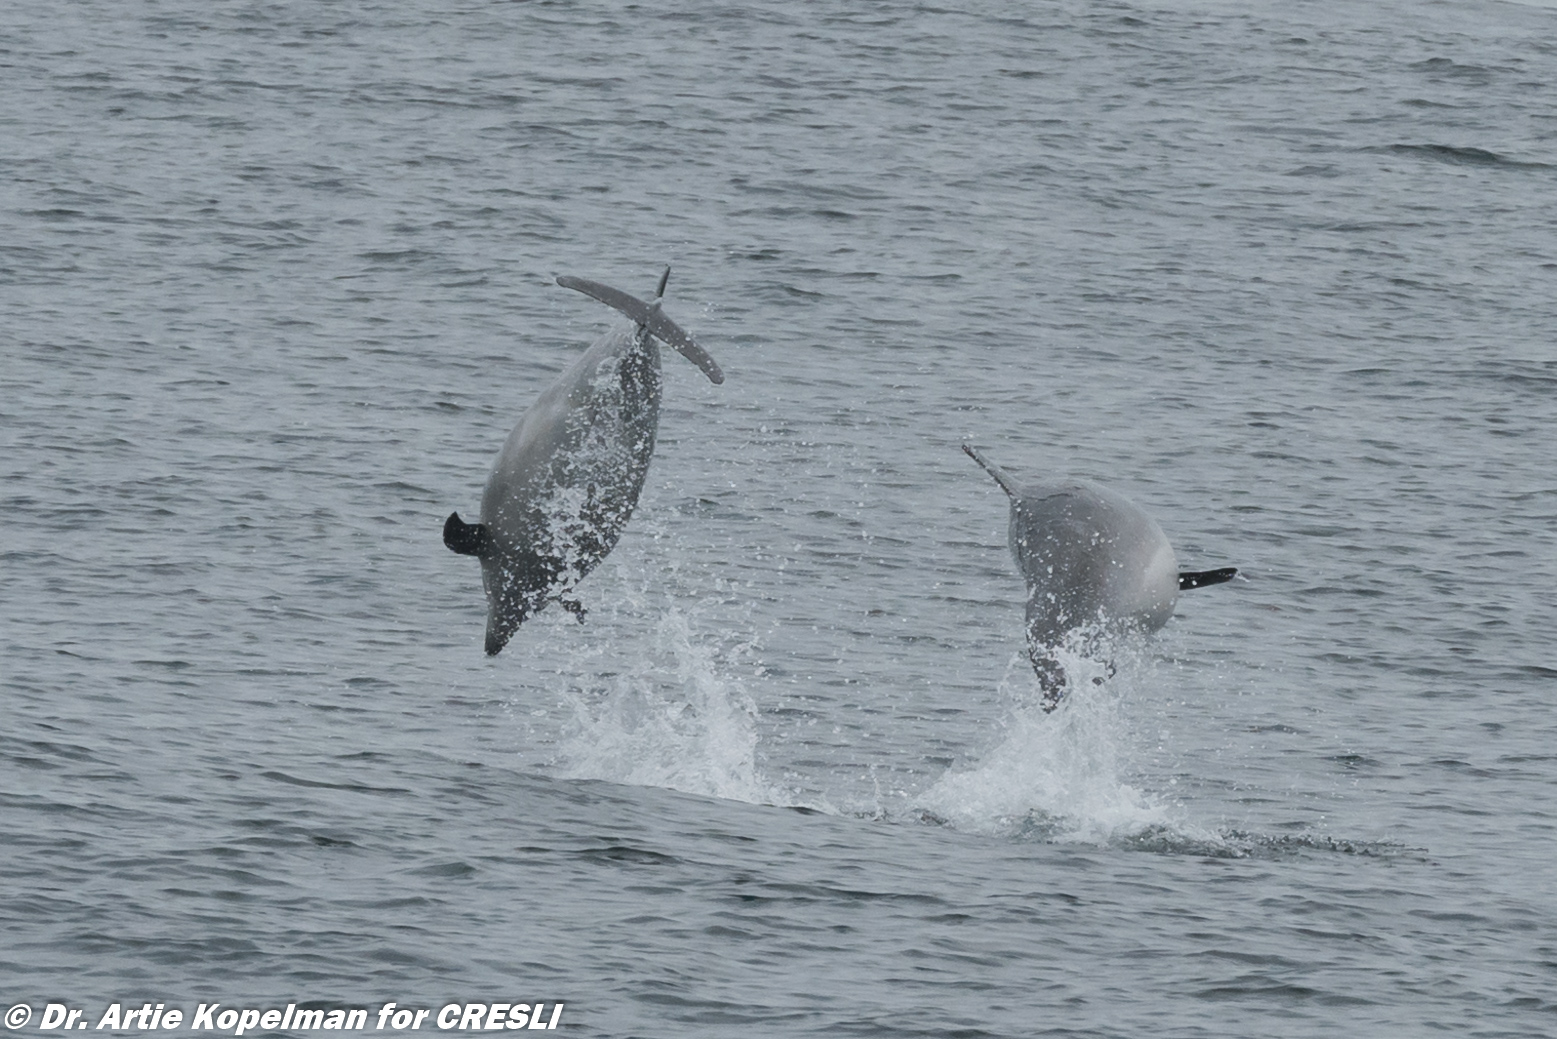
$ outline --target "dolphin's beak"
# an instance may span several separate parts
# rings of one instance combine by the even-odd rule
[[[496,656],[502,651],[525,618],[501,617],[495,613],[489,617],[485,638],[485,653],[489,656]]]

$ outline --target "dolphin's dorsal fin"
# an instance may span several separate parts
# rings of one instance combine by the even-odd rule
[[[662,298],[671,272],[671,267],[667,265],[659,281],[655,295],[656,300]]]
[[[631,295],[592,280],[570,276],[561,276],[556,279],[559,285],[579,291],[612,307],[625,315],[698,366],[714,384],[723,383],[724,377],[719,365],[678,325],[660,311],[658,296],[654,303],[647,303]],[[661,281],[661,288],[668,278],[669,267]]]
[[[491,547],[491,537],[487,528],[481,523],[467,524],[462,521],[456,511],[446,519],[443,532],[443,540],[448,548],[459,554],[481,557],[487,555]]]
[[[1239,573],[1236,567],[1227,567],[1199,572],[1180,572],[1178,576],[1180,591],[1187,590],[1227,582]]]
[[[962,444],[962,450],[972,458],[991,475],[1007,494],[1013,499],[1017,499],[1019,495],[1014,483],[1002,469],[988,460],[974,447],[968,444]]]

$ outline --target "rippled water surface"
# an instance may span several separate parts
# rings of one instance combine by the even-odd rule
[[[1557,537],[1557,23],[1551,10],[1505,3],[978,3],[966,9],[830,3],[622,8],[592,3],[114,4],[13,4],[0,32],[0,687],[8,719],[0,738],[0,1001],[249,1005],[565,1001],[562,1033],[604,1036],[1537,1036],[1556,1031]],[[673,266],[665,307],[725,368],[722,387],[668,352],[659,445],[639,508],[617,550],[580,587],[587,623],[551,608],[488,659],[478,567],[440,544],[444,515],[475,512],[489,466],[523,409],[616,315],[553,280],[574,273],[649,296],[664,263]],[[1006,551],[1006,497],[958,449],[967,440],[1022,476],[1081,475],[1122,490],[1161,522],[1186,569],[1238,565],[1242,580],[1185,594],[1169,627],[1106,669],[1075,661],[1081,691],[1047,716],[1023,648],[1023,585]]]

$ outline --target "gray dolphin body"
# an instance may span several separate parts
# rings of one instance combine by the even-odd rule
[[[1159,525],[1125,496],[1095,483],[1081,480],[1019,484],[969,444],[962,448],[995,479],[1011,498],[1009,545],[1027,585],[1026,627],[1029,655],[1045,693],[1045,708],[1052,711],[1065,691],[1065,671],[1054,653],[1074,631],[1098,638],[1159,630],[1173,615],[1179,591],[1227,581],[1237,573],[1235,568],[1180,573],[1172,547]]]
[[[554,600],[583,620],[583,606],[567,595],[615,546],[637,503],[654,450],[662,389],[660,339],[697,364],[716,385],[724,380],[718,365],[676,324],[660,312],[660,301],[669,273],[668,267],[653,301],[648,303],[597,282],[567,276],[556,279],[560,285],[581,291],[619,310],[633,321],[603,335],[535,401],[509,435],[485,487],[478,524],[466,524],[453,512],[444,525],[444,541],[451,550],[479,558],[489,609],[484,651],[499,654],[522,622]]]

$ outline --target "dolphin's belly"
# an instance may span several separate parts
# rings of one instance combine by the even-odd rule
[[[511,434],[488,481],[482,504],[482,518],[501,551],[528,551],[561,561],[578,579],[585,575],[616,543],[631,514],[645,480],[655,444],[661,384],[657,349],[652,340],[640,344],[630,327],[607,335],[538,399]]]

